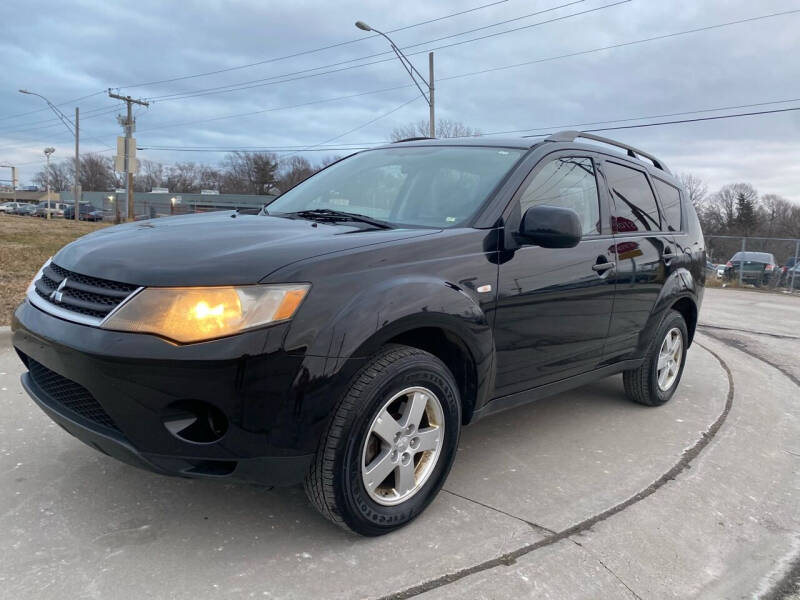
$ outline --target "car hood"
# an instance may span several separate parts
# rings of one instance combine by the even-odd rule
[[[183,286],[248,284],[255,283],[277,269],[297,261],[331,253],[435,233],[440,230],[424,229],[365,229],[363,224],[326,224],[304,220],[255,215],[241,215],[229,210],[210,213],[164,218],[125,224],[96,231],[67,245],[54,256],[53,261],[61,267],[86,275],[143,286]]]

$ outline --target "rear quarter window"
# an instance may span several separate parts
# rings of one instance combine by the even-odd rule
[[[661,203],[662,213],[662,229],[670,231],[681,231],[681,200],[679,190],[675,187],[654,177],[655,186]]]

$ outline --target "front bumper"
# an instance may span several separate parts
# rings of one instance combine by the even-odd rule
[[[280,325],[204,343],[180,346],[150,335],[113,332],[65,321],[42,311],[26,301],[16,310],[12,324],[14,346],[30,370],[22,376],[23,386],[44,412],[75,437],[94,448],[127,463],[165,474],[193,477],[224,477],[273,485],[288,485],[300,482],[312,458],[327,412],[303,401],[318,397],[320,378],[311,376],[324,367],[317,358],[286,354],[282,346],[288,324]],[[179,438],[164,426],[165,417],[176,403],[188,401],[212,405],[225,416],[227,427],[221,438],[200,443]],[[69,394],[82,389],[76,402]]]

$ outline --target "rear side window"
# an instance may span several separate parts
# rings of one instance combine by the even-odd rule
[[[655,197],[644,173],[637,170],[614,163],[606,162],[604,169],[615,206],[615,214],[612,218],[612,230],[616,233],[620,233],[644,231],[656,231],[661,229],[660,218]]]
[[[599,234],[600,230],[599,201],[594,166],[591,159],[579,157],[561,157],[551,161],[544,166],[528,185],[520,198],[521,214],[533,205],[548,205],[573,209],[580,217],[583,235]]]
[[[665,230],[672,231],[681,231],[681,208],[680,193],[678,189],[671,185],[656,178],[653,179],[661,202],[662,214],[662,225]]]

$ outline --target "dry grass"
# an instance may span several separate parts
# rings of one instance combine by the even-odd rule
[[[0,214],[0,326],[10,324],[12,312],[23,298],[25,290],[33,277],[44,262],[66,244],[107,224],[67,221],[60,219],[49,220],[37,218]]]

